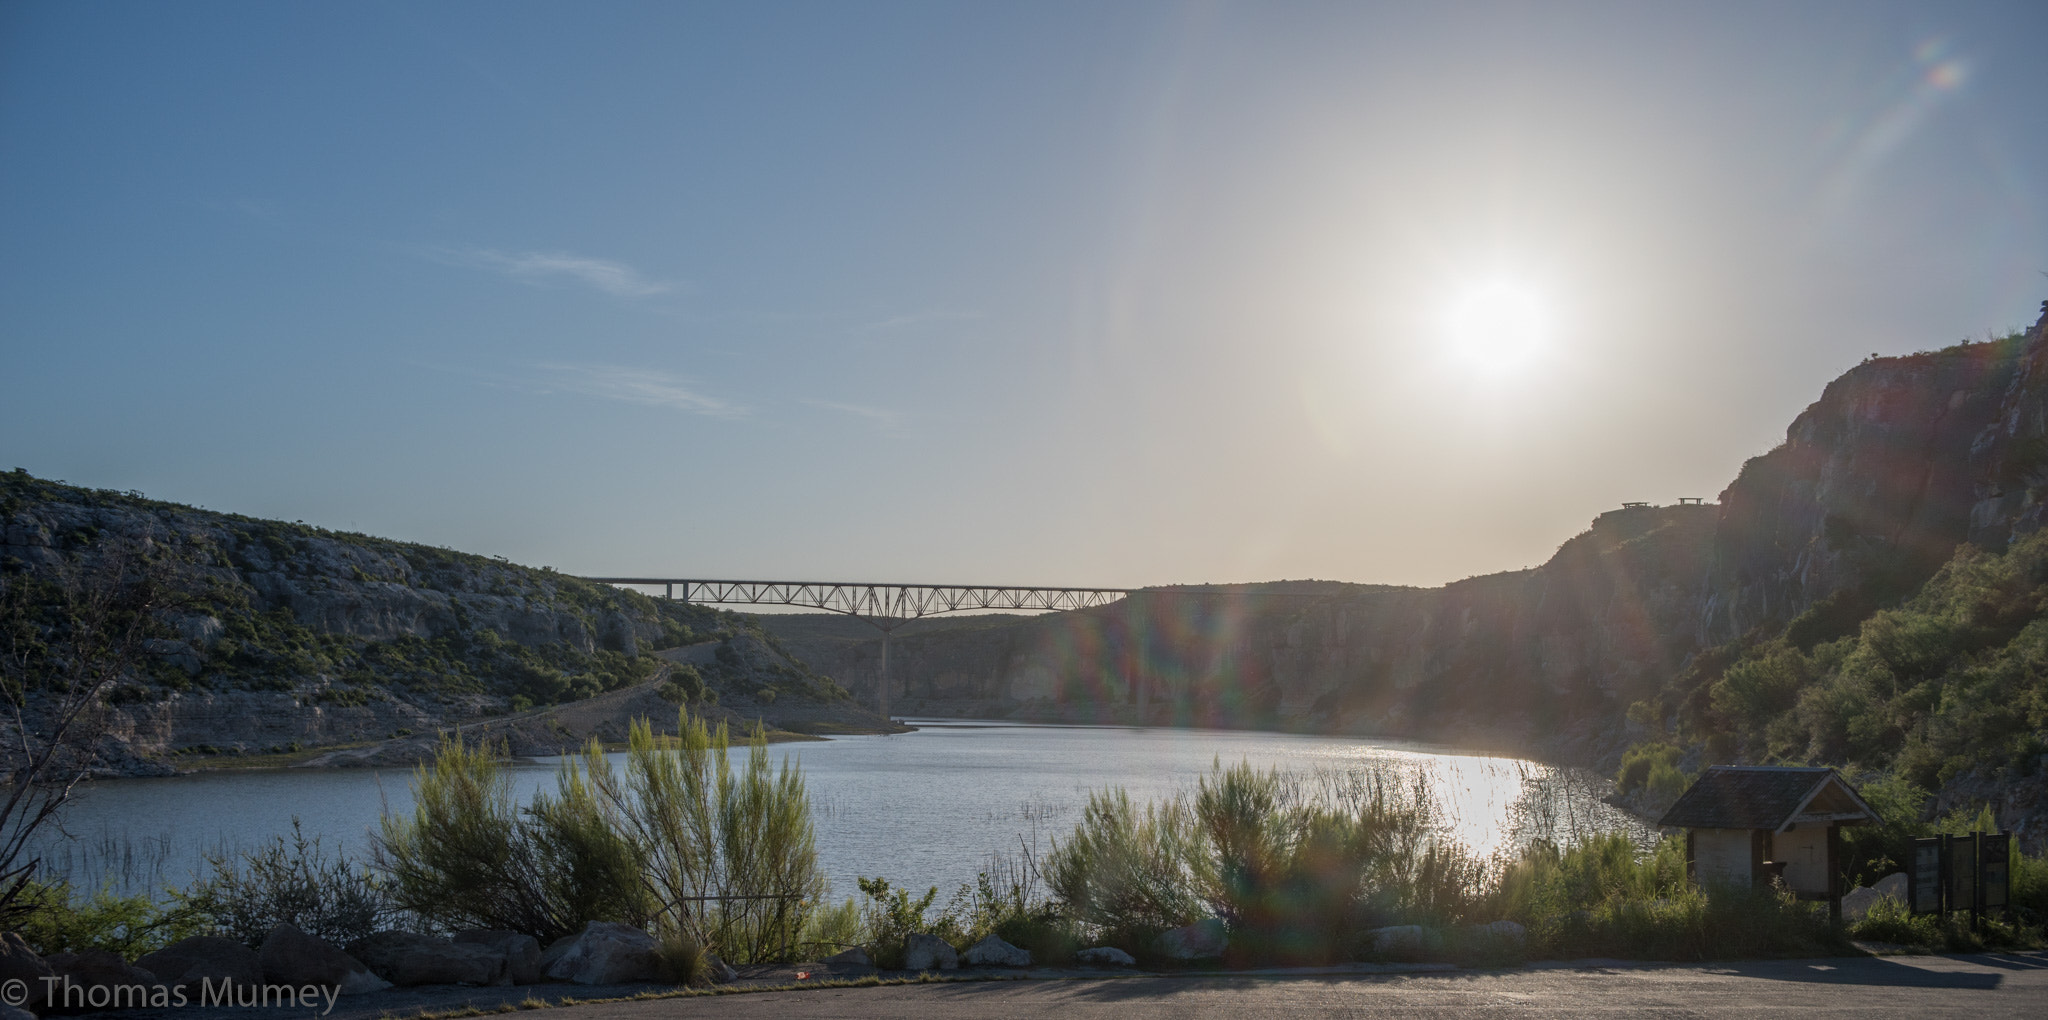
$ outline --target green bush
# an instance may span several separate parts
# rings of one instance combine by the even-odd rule
[[[1541,954],[1563,958],[1598,956],[1672,960],[1830,955],[1848,949],[1837,930],[1829,923],[1825,905],[1798,901],[1789,893],[1771,890],[1727,889],[1704,890],[1687,886],[1655,899],[1613,898],[1589,909],[1539,919],[1529,930],[1532,948]]]
[[[382,882],[341,854],[329,861],[318,837],[308,839],[294,816],[290,837],[276,836],[259,850],[239,856],[208,856],[210,874],[183,891],[173,891],[172,899],[179,909],[205,921],[216,933],[255,948],[278,923],[288,923],[309,934],[340,946],[388,927],[396,913]]]
[[[104,888],[90,895],[80,895],[66,883],[30,883],[23,898],[31,906],[22,918],[18,934],[40,955],[105,949],[131,960],[177,941],[207,931],[207,919],[178,904],[158,905],[145,895],[119,896]]]
[[[1660,741],[1653,741],[1632,746],[1624,754],[1616,778],[1617,788],[1623,795],[1645,787],[1650,781],[1653,772],[1660,764],[1676,772],[1682,753],[1681,749]]]
[[[1123,789],[1092,793],[1077,826],[1068,840],[1055,842],[1042,867],[1048,886],[1065,911],[1105,942],[1134,950],[1147,950],[1158,933],[1195,921],[1207,912],[1197,892],[1194,844],[1198,838],[1189,812],[1179,799],[1138,808]]]
[[[385,815],[376,849],[377,866],[388,876],[393,902],[433,927],[505,929],[532,935],[545,943],[580,931],[589,920],[643,924],[652,911],[626,848],[592,825],[594,801],[571,760],[559,772],[557,797],[538,799],[530,811],[521,811],[493,746],[470,747],[445,738],[432,763],[419,767],[414,780],[415,807],[411,817]]]
[[[825,904],[811,911],[806,918],[801,938],[801,952],[805,955],[822,957],[867,944],[860,904],[854,897],[848,897],[837,905]]]
[[[1403,786],[1388,774],[1372,772],[1323,777],[1315,783],[1241,764],[1226,769],[1218,764],[1192,794],[1138,810],[1121,790],[1096,793],[1069,839],[1056,843],[1042,866],[1061,918],[1072,919],[1082,933],[1146,955],[1156,934],[1204,916],[1219,916],[1231,932],[1233,959],[1240,962],[1317,962],[1364,950],[1363,933],[1376,926],[1405,923],[1449,925],[1475,919],[1487,899],[1485,867],[1449,838],[1424,785]]]
[[[806,915],[825,893],[823,873],[818,869],[813,821],[803,776],[786,755],[778,768],[770,764],[764,731],[756,724],[743,769],[732,768],[727,729],[721,724],[714,732],[686,709],[679,712],[677,737],[656,736],[645,719],[632,725],[624,773],[615,772],[596,743],[584,754],[582,765],[611,825],[638,855],[637,872],[668,921],[689,930],[701,943],[736,964],[789,959],[802,941]]]
[[[860,878],[857,883],[866,900],[861,909],[861,926],[870,957],[878,968],[897,969],[902,968],[908,935],[929,931],[934,927],[927,915],[937,895],[936,887],[929,888],[921,897],[915,897],[906,889],[893,887],[885,878]],[[945,928],[950,926],[941,924],[935,927]]]

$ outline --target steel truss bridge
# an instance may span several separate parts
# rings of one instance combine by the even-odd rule
[[[1153,589],[776,581],[715,580],[662,577],[585,577],[590,582],[640,588],[660,587],[665,598],[697,603],[798,606],[849,615],[863,620],[881,631],[877,708],[886,720],[889,716],[888,657],[892,630],[912,620],[947,613],[980,610],[1071,611],[1104,607],[1133,596],[1222,595],[1329,598],[1321,593],[1280,592],[1224,588],[1210,589],[1181,587]],[[1135,684],[1141,713],[1146,702],[1148,687],[1141,676]]]
[[[585,580],[606,584],[664,588],[665,598],[704,603],[801,606],[860,617],[868,621],[904,621],[943,613],[979,610],[1068,611],[1106,606],[1132,593],[1130,589],[820,582],[749,581],[654,578],[592,577]],[[893,627],[875,623],[886,632]]]

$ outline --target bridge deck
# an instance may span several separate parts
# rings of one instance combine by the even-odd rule
[[[665,596],[689,602],[801,606],[868,618],[911,619],[951,612],[979,610],[1069,611],[1108,605],[1131,594],[1132,589],[1069,587],[964,585],[854,582],[760,581],[635,577],[591,577],[583,579],[604,584],[663,587]]]

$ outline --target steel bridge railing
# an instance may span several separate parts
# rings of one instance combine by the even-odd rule
[[[598,583],[663,588],[665,597],[689,602],[799,606],[866,618],[902,621],[951,612],[985,610],[1070,611],[1106,606],[1133,593],[1131,589],[1058,587],[912,584],[850,582],[799,582],[627,577],[589,577],[583,579]]]

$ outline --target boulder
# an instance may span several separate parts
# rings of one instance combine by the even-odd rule
[[[155,974],[130,964],[117,954],[103,950],[88,950],[80,953],[60,953],[44,958],[53,976],[63,980],[44,1007],[47,1012],[76,1013],[111,1008],[130,1008],[150,1005],[150,996],[160,982]]]
[[[309,984],[327,987],[339,986],[339,995],[352,995],[382,990],[393,986],[344,951],[287,923],[279,923],[269,932],[258,951],[265,981],[271,984],[301,986]]]
[[[914,933],[907,936],[904,954],[904,969],[921,971],[958,969],[959,959],[956,949],[939,937],[925,933]]]
[[[969,966],[1027,967],[1032,963],[1031,952],[1012,945],[995,934],[990,934],[960,954],[959,961]]]
[[[54,974],[49,964],[28,947],[23,939],[15,932],[0,933],[0,983],[12,980],[20,980],[28,989],[27,999],[22,1005],[31,1008],[38,1006],[43,1002],[44,990],[43,978]]]
[[[513,985],[537,984],[543,977],[541,963],[542,950],[537,940],[523,933],[497,930],[470,930],[456,933],[452,939],[457,944],[487,947],[502,954],[507,962],[506,976]]]
[[[353,942],[347,948],[349,954],[359,960],[379,977],[401,987],[428,985],[494,985],[511,984],[504,952],[489,946],[460,943],[404,931],[383,931]]]
[[[871,971],[875,969],[871,958],[863,948],[857,946],[825,958],[818,963],[835,973],[848,972]]]
[[[38,1020],[35,1014],[26,1009],[0,1003],[0,1020]]]
[[[661,981],[663,972],[655,938],[645,932],[628,925],[610,922],[590,921],[582,932],[552,944],[542,956],[542,971],[547,978],[589,985],[636,983]]]
[[[1371,939],[1372,954],[1379,958],[1411,961],[1420,959],[1431,952],[1441,948],[1441,936],[1437,933],[1418,925],[1402,925],[1372,929],[1367,934]]]
[[[1209,918],[1163,932],[1155,941],[1154,948],[1160,955],[1172,960],[1185,961],[1221,958],[1229,942],[1221,919]]]
[[[1099,967],[1133,967],[1136,963],[1135,959],[1128,953],[1118,948],[1105,946],[1083,949],[1076,954],[1076,960],[1085,965]]]
[[[1897,872],[1886,876],[1869,887],[1857,887],[1842,896],[1842,916],[1844,920],[1853,921],[1863,919],[1880,900],[1889,898],[1903,905],[1909,901],[1908,879],[1905,873]]]
[[[196,936],[183,940],[139,958],[135,965],[151,971],[163,983],[172,986],[194,988],[209,980],[217,987],[226,981],[236,985],[256,986],[264,984],[264,972],[257,952],[232,939],[210,936]]]
[[[1886,898],[1871,887],[1859,887],[1843,894],[1841,904],[1841,916],[1844,921],[1857,921],[1864,918],[1878,902]]]
[[[730,984],[738,979],[737,971],[715,954],[706,956],[706,972],[709,980],[714,984]]]
[[[1891,897],[1903,903],[1907,902],[1909,895],[1909,879],[1905,872],[1896,872],[1882,878],[1871,887],[1880,894]]]

